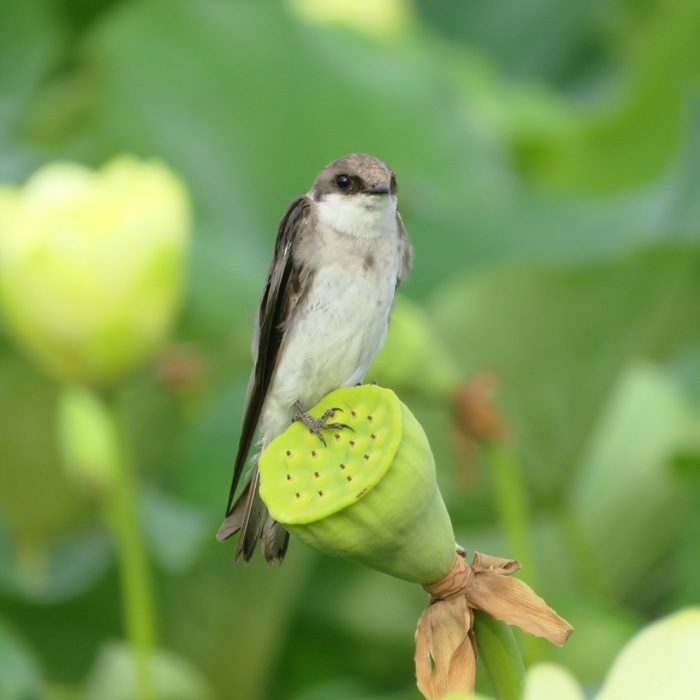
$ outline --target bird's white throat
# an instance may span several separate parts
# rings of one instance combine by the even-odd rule
[[[330,227],[341,233],[358,238],[373,238],[384,235],[388,232],[396,228],[396,219],[397,201],[395,195],[382,195],[360,194],[348,195],[333,193],[326,195],[318,204],[319,223]]]

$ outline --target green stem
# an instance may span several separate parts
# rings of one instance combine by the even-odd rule
[[[609,584],[605,574],[601,553],[597,551],[583,530],[579,521],[573,513],[572,509],[565,504],[560,510],[559,517],[560,527],[566,538],[566,543],[572,559],[576,574],[576,579],[580,584],[580,588],[603,601],[614,603],[614,598],[609,588]]]
[[[491,683],[493,692],[498,700],[520,700],[523,691],[525,670],[515,638],[509,626],[503,622],[496,620],[487,614],[480,611],[474,611],[474,632],[477,642],[479,654],[479,658],[483,663]]]
[[[509,555],[518,560],[522,564],[522,569],[517,576],[533,588],[537,589],[532,550],[532,525],[528,497],[522,477],[522,471],[512,446],[506,441],[491,442],[487,447],[494,480],[495,497],[501,525],[506,535],[508,545]],[[543,658],[545,645],[542,640],[528,635],[519,635],[524,656],[530,664]]]
[[[532,567],[533,561],[531,541],[531,523],[527,493],[521,475],[521,471],[516,456],[508,442],[491,442],[487,448],[494,481],[495,497],[501,524],[506,535],[510,555],[522,563],[523,571],[520,577],[534,588],[534,572]]]
[[[134,654],[138,695],[138,700],[157,700],[151,670],[151,658],[155,648],[156,638],[155,608],[147,555],[142,538],[138,508],[138,491],[134,467],[126,451],[120,424],[113,402],[105,402],[104,406],[113,426],[116,438],[115,445],[113,480],[105,499],[106,518],[112,530],[117,546],[125,631]]]

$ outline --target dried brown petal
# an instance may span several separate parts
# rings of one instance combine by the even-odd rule
[[[516,625],[526,632],[543,637],[558,645],[562,645],[573,631],[572,627],[553,610],[523,582],[509,576],[521,568],[519,562],[476,553],[470,565],[461,556],[457,556],[451,570],[439,581],[423,586],[431,596],[431,604],[420,619],[416,635],[416,672],[418,687],[427,699],[431,700],[451,691],[471,692],[474,686],[476,651],[472,629],[474,609],[482,610],[496,619]]]
[[[487,613],[494,618],[519,627],[527,633],[542,637],[559,646],[564,644],[574,629],[553,610],[523,582],[517,579],[510,579],[491,571],[484,571],[475,577],[475,581],[468,595],[470,605]]]
[[[445,600],[439,600],[430,605],[424,612],[419,621],[416,633],[416,650],[415,659],[417,683],[419,689],[427,700],[440,698],[450,691],[473,692],[476,667],[476,647],[471,630],[473,615],[464,596],[458,596]]]
[[[510,560],[485,554],[479,552],[475,552],[471,567],[475,571],[485,571],[487,570],[498,571],[507,575],[514,573],[521,569],[521,565],[519,561],[515,560]]]

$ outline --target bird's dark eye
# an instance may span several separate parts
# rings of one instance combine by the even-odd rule
[[[349,176],[345,174],[341,174],[336,177],[335,181],[337,186],[341,189],[346,189],[351,185],[351,180]]]

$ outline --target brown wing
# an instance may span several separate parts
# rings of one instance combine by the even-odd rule
[[[408,276],[412,270],[413,258],[413,249],[409,241],[407,233],[402,221],[401,215],[397,212],[396,216],[397,220],[399,243],[401,247],[401,261],[396,284],[397,288]]]
[[[238,450],[226,511],[227,516],[231,513],[234,496],[243,472],[275,369],[284,335],[285,324],[299,301],[308,282],[308,276],[294,258],[294,246],[304,228],[311,224],[311,203],[307,196],[296,199],[290,204],[280,223],[273,256],[260,305],[256,327],[256,346],[255,361],[247,398]]]

